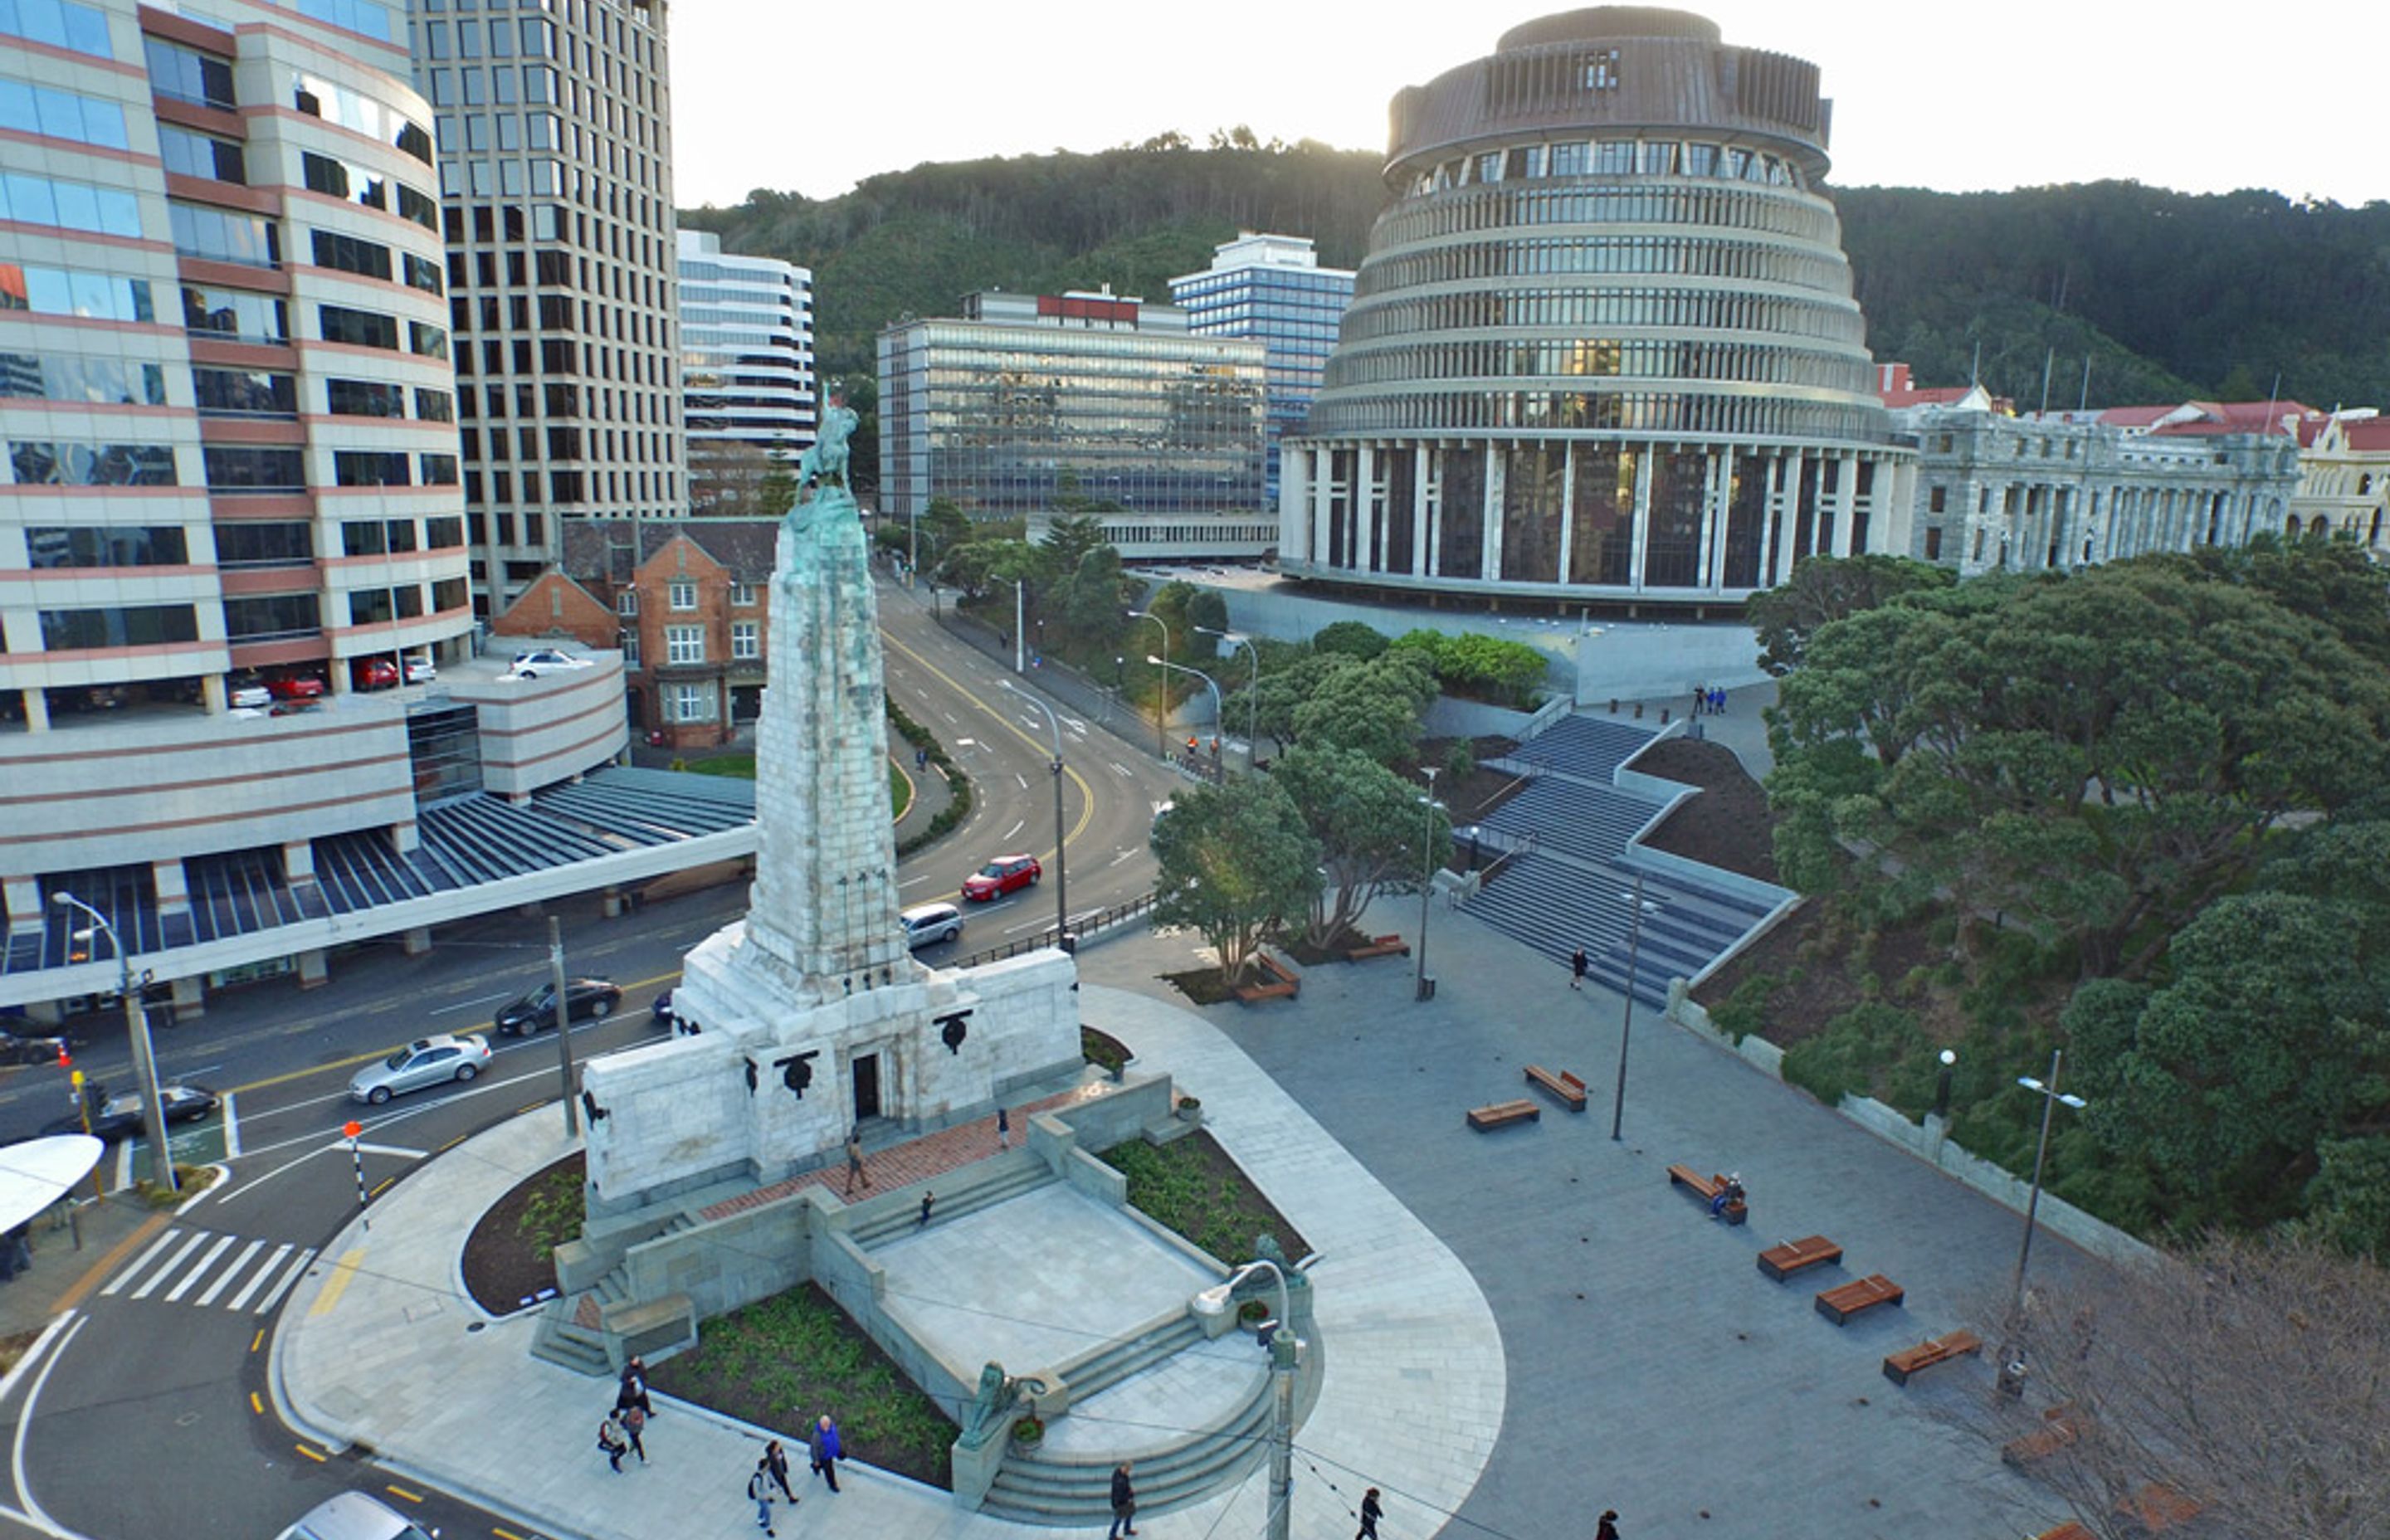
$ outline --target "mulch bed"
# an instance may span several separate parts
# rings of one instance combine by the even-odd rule
[[[519,1184],[480,1218],[468,1239],[462,1260],[466,1288],[482,1309],[496,1315],[509,1314],[551,1296],[558,1286],[554,1262],[536,1256],[534,1243],[522,1224],[544,1184],[559,1173],[568,1173],[576,1187],[585,1179],[585,1164],[582,1154],[575,1152]]]
[[[1279,1241],[1290,1262],[1300,1262],[1312,1252],[1308,1240],[1266,1198],[1207,1130],[1202,1129],[1163,1147],[1132,1138],[1098,1157],[1130,1176],[1129,1201],[1151,1218],[1234,1267],[1249,1260],[1256,1237],[1267,1233]]]
[[[1236,999],[1231,986],[1222,982],[1219,968],[1207,966],[1191,970],[1158,975],[1160,979],[1175,987],[1195,1006],[1207,1006],[1228,1003]]]
[[[1645,751],[1634,764],[1635,770],[1702,789],[1702,795],[1686,802],[1644,841],[1651,847],[1768,882],[1780,880],[1772,854],[1773,820],[1764,789],[1745,771],[1731,751],[1716,743],[1672,738]]]
[[[1115,1073],[1134,1056],[1126,1046],[1110,1034],[1083,1023],[1081,1029],[1081,1041],[1084,1061]]]

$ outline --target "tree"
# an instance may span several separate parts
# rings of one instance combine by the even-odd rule
[[[1126,630],[1125,592],[1129,581],[1123,574],[1120,553],[1111,545],[1100,545],[1083,553],[1073,571],[1056,582],[1047,596],[1047,607],[1069,635],[1101,650],[1112,651]]]
[[[1314,653],[1298,656],[1279,669],[1264,672],[1256,682],[1245,686],[1246,703],[1243,709],[1252,713],[1256,736],[1266,735],[1285,748],[1301,742],[1296,723],[1297,714],[1327,677],[1340,671],[1361,666],[1353,658],[1343,653]]]
[[[1075,573],[1086,555],[1108,545],[1100,520],[1090,514],[1058,518],[1050,522],[1047,535],[1038,545],[1047,563],[1048,575],[1060,576]]]
[[[1426,672],[1418,655],[1395,648],[1369,663],[1350,663],[1326,673],[1293,713],[1293,739],[1304,744],[1348,749],[1387,766],[1409,761],[1422,732],[1421,713],[1436,694],[1435,681]]]
[[[1271,777],[1285,789],[1318,845],[1327,884],[1312,900],[1305,940],[1323,948],[1352,929],[1372,901],[1391,884],[1414,883],[1450,856],[1451,821],[1442,809],[1422,808],[1423,790],[1365,754],[1340,748],[1300,748],[1282,756],[1273,767]]]
[[[1799,667],[1810,635],[1820,626],[1890,603],[1905,593],[1938,590],[1955,585],[1957,573],[1948,569],[1903,558],[1864,554],[1845,558],[1814,556],[1797,561],[1787,583],[1752,597],[1745,612],[1760,642],[1762,667],[1780,677]]]
[[[1320,628],[1312,637],[1312,646],[1315,651],[1345,655],[1362,661],[1373,660],[1388,648],[1390,642],[1384,635],[1364,622],[1356,621],[1337,621]]]
[[[1179,794],[1173,806],[1154,823],[1150,841],[1159,863],[1154,925],[1193,930],[1215,949],[1224,982],[1233,983],[1247,971],[1266,934],[1308,905],[1320,886],[1318,847],[1288,793],[1272,776],[1251,776]]]

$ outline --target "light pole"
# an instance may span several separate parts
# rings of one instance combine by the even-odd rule
[[[557,916],[549,915],[549,958],[557,1020],[561,1096],[568,1137],[578,1136],[578,1128],[568,993],[563,945],[560,937],[560,922]]]
[[[1216,684],[1206,673],[1188,666],[1172,662],[1149,654],[1148,662],[1161,667],[1166,673],[1176,672],[1189,674],[1203,681],[1210,691],[1214,706],[1215,731],[1222,711],[1220,692]],[[1215,752],[1214,759],[1216,764],[1218,757]]]
[[[1626,1083],[1628,1051],[1639,958],[1639,943],[1642,921],[1647,909],[1643,895],[1643,874],[1638,870],[1632,893],[1625,896],[1632,905],[1629,963],[1611,1137],[1617,1142],[1622,1136],[1624,1090]]]
[[[908,590],[916,586],[918,571],[918,507],[908,507],[908,546],[906,574],[906,586]]]
[[[1933,1115],[1947,1125],[1952,1091],[1953,1070],[1958,1058],[1954,1050],[1946,1047],[1938,1055],[1940,1067]]]
[[[2019,1076],[2018,1084],[2043,1097],[2044,1104],[2030,1192],[2012,1290],[2011,1315],[2013,1321],[2022,1306],[2029,1254],[2035,1232],[2048,1143],[2055,1108],[2061,1104],[2078,1110],[2089,1105],[2085,1099],[2058,1090],[2062,1050],[2053,1049],[2048,1083],[2029,1076]]]
[[[129,956],[121,935],[105,915],[63,889],[52,893],[55,905],[82,912],[93,924],[87,934],[107,933],[120,964],[120,991],[123,1001],[138,1090],[142,1104],[146,1134],[152,1150],[155,1181],[169,1194],[179,1190],[167,1141],[164,1111],[145,1006],[135,990]]]
[[[1267,1271],[1276,1286],[1279,1310],[1272,1330],[1266,1331],[1265,1346],[1270,1355],[1274,1394],[1266,1534],[1267,1540],[1289,1540],[1291,1480],[1291,1443],[1294,1378],[1304,1344],[1295,1336],[1291,1320],[1290,1294],[1283,1272],[1268,1259],[1256,1259],[1237,1268],[1226,1281],[1198,1292],[1194,1303],[1199,1314],[1215,1315],[1226,1309],[1235,1289],[1256,1272]]]
[[[1052,739],[1051,775],[1053,779],[1056,847],[1054,855],[1057,879],[1057,945],[1067,953],[1073,949],[1067,927],[1067,875],[1063,795],[1064,764],[1058,719],[1045,699],[1005,680],[1004,687],[1035,708],[1045,716]]]
[[[1433,819],[1436,804],[1433,796],[1433,782],[1438,772],[1436,767],[1421,767],[1428,789],[1422,800],[1424,814],[1421,896],[1421,919],[1415,968],[1415,1004],[1431,999],[1433,986],[1425,970],[1428,949],[1429,921],[1434,866],[1433,839]]]
[[[1166,741],[1167,693],[1165,674],[1158,684],[1156,728],[1157,736],[1157,754],[1167,760]],[[1169,629],[1165,621],[1153,611],[1126,611],[1128,617],[1150,620],[1161,628],[1163,636],[1163,659],[1167,660],[1171,650]]]
[[[1197,626],[1196,631],[1244,647],[1251,658],[1252,669],[1248,692],[1248,758],[1250,764],[1257,755],[1257,689],[1259,666],[1258,652],[1250,638],[1224,631]]]

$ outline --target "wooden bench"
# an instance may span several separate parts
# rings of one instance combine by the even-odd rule
[[[1233,991],[1240,1001],[1248,1005],[1269,999],[1295,997],[1300,992],[1300,975],[1291,969],[1263,953],[1256,957],[1257,968],[1267,982],[1238,985]]]
[[[1525,1078],[1528,1083],[1539,1085],[1556,1097],[1574,1112],[1581,1113],[1586,1110],[1587,1098],[1586,1083],[1572,1073],[1562,1072],[1556,1074],[1535,1064],[1525,1067]]]
[[[1535,1102],[1525,1099],[1515,1099],[1487,1105],[1471,1110],[1467,1114],[1467,1124],[1474,1130],[1484,1132],[1520,1122],[1539,1122],[1541,1110]]]
[[[1808,1266],[1840,1262],[1844,1249],[1821,1235],[1797,1240],[1783,1242],[1758,1254],[1757,1264],[1759,1270],[1773,1280],[1781,1282],[1792,1274]]]
[[[1348,950],[1344,955],[1344,961],[1354,962],[1389,956],[1407,956],[1410,955],[1410,947],[1397,932],[1374,937],[1363,944]]]
[[[2134,1519],[2146,1533],[2153,1535],[2194,1518],[2202,1511],[2204,1505],[2161,1484],[2152,1482],[2145,1484],[2117,1505],[2117,1511]]]
[[[1719,1190],[1725,1184],[1727,1177],[1715,1174],[1705,1178],[1690,1167],[1672,1165],[1668,1169],[1668,1175],[1672,1185],[1683,1186],[1692,1190],[1701,1200],[1705,1207],[1715,1200]],[[1724,1222],[1731,1226],[1741,1226],[1747,1222],[1748,1214],[1747,1203],[1740,1199],[1728,1204],[1723,1213]]]
[[[1882,1366],[1884,1376],[1897,1385],[1905,1385],[1912,1375],[1959,1356],[1980,1353],[1983,1343],[1972,1332],[1962,1329],[1951,1332],[1885,1356]]]
[[[1883,1275],[1872,1275],[1817,1294],[1815,1301],[1817,1311],[1838,1327],[1844,1326],[1849,1318],[1877,1305],[1900,1303],[1905,1298],[1905,1290]]]
[[[2012,1468],[2023,1469],[2069,1446],[2079,1439],[2081,1429],[2080,1414],[2073,1404],[2069,1403],[2050,1408],[2043,1413],[2043,1425],[2040,1429],[2010,1441],[2002,1446],[2001,1459]]]

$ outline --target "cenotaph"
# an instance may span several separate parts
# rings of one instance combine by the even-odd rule
[[[819,441],[799,465],[798,482],[812,489],[781,523],[770,591],[767,677],[757,737],[758,850],[749,913],[689,952],[673,1005],[699,1033],[589,1062],[584,1072],[589,1215],[610,1218],[721,1182],[775,1182],[838,1149],[850,1128],[877,1118],[906,1129],[932,1128],[981,1111],[1009,1088],[1072,1072],[1080,1063],[1075,965],[1063,952],[1047,949],[967,971],[932,969],[912,958],[899,921],[880,643],[865,533],[845,480],[845,441],[856,416],[841,405],[826,413]]]

